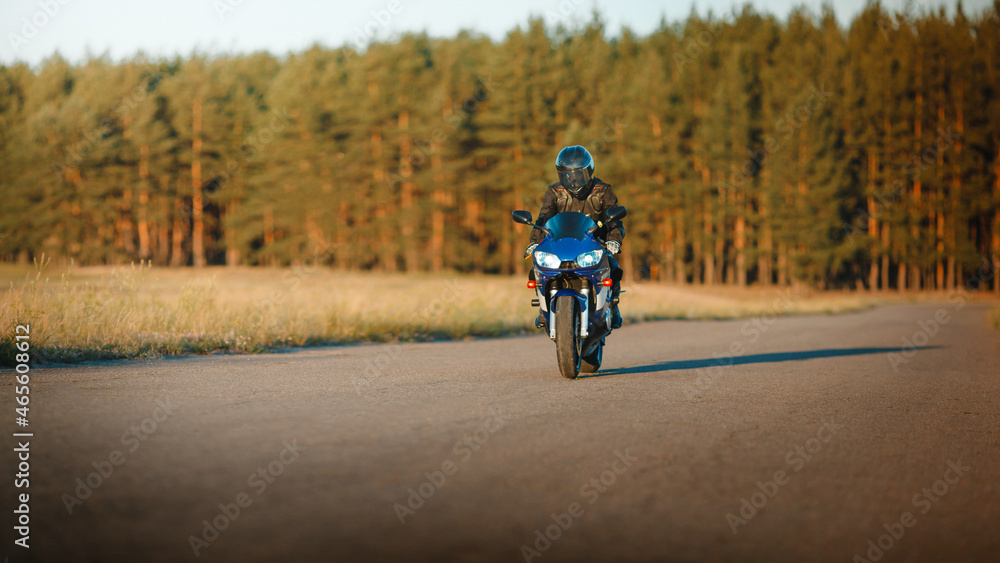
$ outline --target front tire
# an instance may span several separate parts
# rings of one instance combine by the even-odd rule
[[[556,312],[556,336],[557,358],[561,374],[566,378],[575,379],[580,372],[581,360],[579,353],[579,328],[580,318],[577,299],[572,296],[565,295],[557,298],[555,302]]]

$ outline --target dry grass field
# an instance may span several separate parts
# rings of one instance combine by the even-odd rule
[[[14,325],[30,323],[32,362],[73,362],[215,352],[256,352],[282,347],[366,342],[415,341],[508,335],[533,332],[532,290],[526,289],[523,276],[482,276],[455,274],[390,275],[371,273],[345,273],[318,267],[274,269],[242,268],[169,269],[146,266],[80,268],[0,266],[0,363],[12,366]],[[890,301],[943,298],[937,294],[910,295],[828,292],[786,288],[724,289],[625,282],[622,311],[627,322],[660,319],[716,319],[810,313],[832,313],[859,310]],[[1000,310],[993,311],[992,323],[1000,328]]]

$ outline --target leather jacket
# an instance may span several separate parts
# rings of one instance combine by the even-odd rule
[[[583,213],[595,221],[606,221],[605,212],[619,203],[610,185],[595,177],[593,185],[586,197],[578,198],[573,196],[559,183],[554,183],[549,186],[536,222],[543,225],[552,217],[558,213],[570,211]],[[594,233],[602,241],[617,241],[620,245],[626,232],[620,220],[609,223],[605,222],[603,226]],[[529,244],[538,243],[544,236],[544,232],[535,227],[530,234]]]

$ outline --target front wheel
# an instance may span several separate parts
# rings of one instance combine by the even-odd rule
[[[580,372],[581,362],[579,351],[579,330],[580,318],[577,299],[572,296],[565,295],[557,298],[555,302],[556,312],[556,336],[557,358],[561,374],[566,378],[575,379]]]

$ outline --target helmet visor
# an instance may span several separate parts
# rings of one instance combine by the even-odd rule
[[[577,194],[591,183],[591,175],[586,168],[558,171],[559,179],[562,186],[573,194]]]

